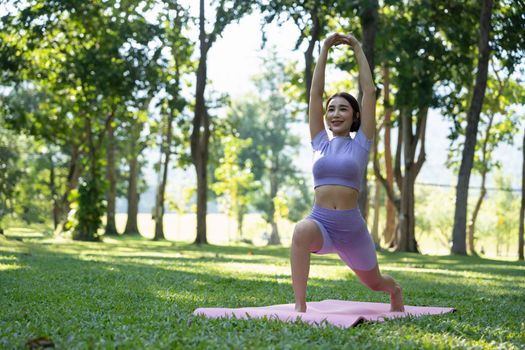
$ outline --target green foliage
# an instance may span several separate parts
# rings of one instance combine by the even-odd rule
[[[175,125],[170,149],[178,168],[190,165],[189,141],[192,107],[191,87],[196,64],[192,57],[196,40],[190,30],[193,19],[180,2],[138,1],[56,1],[37,0],[29,2],[7,1],[5,16],[0,19],[0,121],[9,131],[1,130],[0,155],[0,218],[9,213],[18,219],[33,223],[49,216],[53,200],[65,194],[69,174],[68,167],[74,149],[80,147],[84,188],[76,192],[84,207],[79,208],[88,228],[96,235],[97,216],[104,204],[99,185],[103,183],[104,135],[108,122],[114,126],[120,174],[125,178],[130,158],[139,154],[140,168],[149,160],[140,155],[145,148],[156,146],[155,139],[172,117]],[[394,107],[415,111],[422,106],[438,107],[456,123],[451,133],[451,164],[458,158],[475,71],[480,3],[476,1],[451,2],[418,0],[409,2],[387,1],[380,3],[375,66],[385,63],[391,67]],[[292,165],[298,143],[294,122],[304,107],[304,77],[297,62],[286,62],[269,54],[261,68],[265,70],[256,80],[259,94],[236,102],[231,107],[229,126],[221,125],[220,117],[211,119],[212,139],[208,174],[232,186],[242,178],[240,169],[250,167],[254,183],[262,184],[253,200],[269,221],[275,216],[286,216],[295,221],[300,220],[310,207],[312,195],[303,178]],[[482,162],[479,143],[473,168],[485,171],[499,167],[490,154],[501,143],[510,143],[522,119],[518,106],[525,98],[523,85],[516,73],[524,53],[524,37],[517,28],[524,28],[524,2],[506,0],[495,3],[491,44],[494,59],[481,119],[480,140],[485,136],[483,126],[494,116],[486,161]],[[313,18],[319,18],[321,39],[330,31],[350,31],[360,36],[359,16],[367,6],[375,6],[373,1],[227,1],[212,1],[217,17],[207,37],[208,49],[222,34],[228,24],[251,12],[256,4],[263,14],[265,23],[293,21],[300,30],[295,48],[303,48],[312,35]],[[222,138],[234,128],[240,140],[252,139],[252,144],[238,152],[238,178],[225,178],[235,170],[219,170]],[[417,216],[423,231],[433,232],[446,226],[446,214],[440,211],[437,220],[427,220],[434,211],[425,209]],[[215,92],[206,105],[219,116],[225,100]],[[351,53],[337,61],[341,69],[357,70]],[[497,223],[485,218],[487,225],[479,225],[480,235],[494,235]],[[55,166],[57,191],[52,195],[49,183],[51,166]],[[161,117],[157,120],[148,114],[151,101],[155,101]],[[502,76],[511,76],[501,94],[496,69]],[[127,192],[126,183],[119,181],[119,195]],[[142,177],[139,181],[139,194],[147,188]],[[159,15],[155,18],[144,15],[148,12]],[[486,203],[496,213],[496,204]]]
[[[477,41],[479,37],[479,24],[480,2],[466,2],[462,3],[456,3],[450,9],[450,13],[461,13],[466,14],[461,16],[449,16],[447,20],[453,20],[452,24],[439,26],[447,45],[453,52],[458,51],[455,55],[449,56],[452,60],[446,65],[440,64],[450,70],[449,77],[442,87],[446,94],[441,96],[442,101],[440,105],[445,116],[450,117],[454,123],[449,136],[452,142],[457,142],[458,138],[464,135],[466,126],[466,114],[471,98],[475,77],[477,54]],[[495,67],[504,77],[510,77],[509,83],[506,87],[505,95],[509,96],[509,91],[515,90],[509,86],[517,86],[516,92],[523,94],[519,81],[514,82],[515,77],[514,73],[525,57],[525,42],[522,36],[517,36],[512,28],[525,27],[525,19],[522,15],[525,6],[523,2],[501,1],[495,2],[492,13],[490,41],[492,66],[492,71],[489,75],[485,99],[497,96],[496,79],[494,72]],[[501,113],[508,114],[510,105],[514,103],[505,98],[498,98],[488,102],[484,100],[482,113],[487,114]],[[448,17],[442,16],[440,21],[446,22]],[[443,7],[449,12],[447,6],[441,5]],[[501,103],[500,108],[496,107]]]
[[[44,147],[37,147],[42,149],[39,153],[36,148],[28,147],[22,156],[24,161],[19,164],[24,168],[23,174],[20,178],[17,188],[16,205],[16,211],[20,219],[27,224],[34,223],[43,223],[50,217],[53,210],[53,200],[55,199],[51,191],[50,178],[50,162],[58,163],[58,161],[52,157],[53,153],[46,151]],[[62,189],[62,184],[55,180],[55,186]],[[55,171],[60,174],[60,169]],[[31,142],[29,138],[26,143]],[[57,166],[57,163],[52,166]]]
[[[487,86],[481,115],[480,116],[480,124],[477,141],[475,149],[473,171],[479,174],[500,168],[501,164],[492,157],[494,150],[502,144],[513,144],[514,140],[514,136],[518,133],[523,116],[515,108],[525,100],[525,89],[521,86],[520,82],[509,75],[502,80],[501,73],[506,74],[510,74],[510,72],[495,71],[494,65],[492,65],[492,73],[487,82]],[[457,171],[459,170],[464,141],[463,139],[450,137],[451,141],[446,166]],[[456,127],[455,131],[458,135],[464,135],[466,125],[462,124]]]
[[[29,224],[47,221],[53,209],[53,197],[50,187],[50,163],[54,162],[56,177],[60,172],[60,165],[61,159],[53,157],[53,150],[37,141],[31,136],[17,135],[14,131],[6,129],[0,129],[0,222],[12,219]],[[62,184],[55,180],[55,188],[61,188]],[[10,213],[10,218],[6,216]]]
[[[14,148],[12,143],[14,137],[1,129],[0,132],[0,229],[2,221],[7,214],[13,211],[13,208],[9,204],[14,196],[17,185],[23,172],[20,169],[18,160],[20,156],[18,149]]]
[[[115,1],[75,2],[50,2],[41,0],[31,3],[11,4],[16,10],[1,19],[0,49],[15,53],[15,58],[1,57],[9,61],[1,63],[7,67],[17,66],[17,74],[4,74],[5,82],[13,87],[7,91],[8,96],[4,110],[9,127],[60,147],[59,156],[66,154],[73,148],[80,147],[80,159],[84,165],[83,170],[87,185],[81,191],[79,212],[91,213],[90,205],[95,207],[93,213],[79,216],[78,220],[88,219],[85,225],[79,221],[81,234],[74,237],[84,237],[85,229],[94,229],[93,233],[95,239],[96,231],[92,215],[99,212],[104,203],[92,203],[91,200],[102,200],[99,185],[102,181],[102,171],[94,167],[103,166],[105,133],[109,123],[131,119],[133,124],[134,111],[148,109],[144,105],[158,88],[159,70],[161,47],[153,42],[158,42],[159,28],[145,20],[142,12],[152,3],[139,1],[119,2]]]
[[[259,181],[261,185],[260,190],[256,191],[253,200],[253,204],[257,210],[261,211],[266,222],[273,222],[276,211],[276,198],[280,190],[285,192],[280,195],[286,197],[289,190],[296,191],[299,180],[298,170],[293,163],[293,159],[297,154],[300,142],[298,136],[294,134],[293,106],[288,102],[289,96],[284,92],[289,81],[286,68],[274,52],[263,59],[263,70],[261,74],[253,79],[258,91],[258,96],[246,96],[241,100],[234,102],[229,113],[229,119],[237,131],[239,139],[252,139],[252,146],[242,149],[239,156],[240,162],[244,164],[249,161],[252,166],[255,181]]]
[[[399,109],[417,110],[426,106],[437,107],[443,103],[442,91],[446,95],[449,90],[445,88],[438,90],[438,86],[447,85],[454,73],[454,69],[463,69],[471,57],[465,45],[477,42],[466,35],[470,34],[473,18],[466,15],[459,17],[448,15],[453,11],[459,11],[464,14],[472,12],[470,3],[455,3],[451,5],[438,2],[413,1],[408,3],[400,2],[384,6],[381,10],[379,31],[376,44],[377,54],[376,65],[386,65],[391,68],[393,89],[395,97],[394,108]],[[459,35],[457,46],[451,45],[450,35]]]
[[[151,134],[166,132],[168,122],[174,124],[172,135],[172,141],[170,145],[164,144],[164,147],[169,147],[171,154],[173,154],[179,168],[187,168],[191,163],[189,145],[191,122],[191,117],[188,109],[190,102],[190,98],[186,96],[186,89],[190,88],[197,62],[192,59],[195,44],[192,40],[189,31],[191,20],[189,11],[176,2],[158,4],[163,7],[158,19],[163,32],[158,38],[162,41],[162,45],[167,52],[167,62],[160,66],[158,70],[159,79],[158,83],[163,92],[157,106],[160,107],[161,121],[150,121],[150,128]]]
[[[306,98],[306,91],[304,88],[304,73],[300,69],[301,65],[297,62],[291,61],[284,68],[285,75],[289,78],[283,83],[282,90],[284,95],[286,96],[289,110],[293,119],[296,120],[300,120],[304,119],[305,113],[305,107],[303,102]]]
[[[242,218],[248,211],[248,205],[253,193],[258,187],[254,180],[251,161],[247,160],[244,164],[240,164],[239,159],[239,155],[243,150],[252,145],[251,139],[240,139],[233,135],[222,138],[224,152],[223,156],[219,161],[219,165],[215,172],[216,181],[211,185],[211,189],[219,196],[219,203],[228,216],[238,219],[239,231],[242,232]]]
[[[504,191],[499,191],[495,197],[495,205],[494,212],[496,219],[494,230],[495,230],[496,249],[499,254],[504,246],[506,247],[506,254],[509,254],[509,243],[517,240],[519,223],[518,223],[520,203],[520,198],[512,192],[510,191],[512,187],[512,179],[498,172],[495,177],[495,183],[497,187],[502,189]]]
[[[520,201],[520,197],[511,191],[511,179],[502,175],[501,170],[494,170],[495,190],[489,190],[483,205],[480,209],[476,223],[475,248],[478,253],[487,256],[514,256],[517,251],[518,222]],[[434,187],[416,186],[416,196],[418,200],[415,207],[416,225],[416,233],[418,241],[423,243],[422,251],[429,250],[435,252],[448,252],[451,244],[450,237],[453,227],[454,203],[455,190],[451,188],[446,190]],[[472,189],[468,204],[468,213],[472,212],[477,201],[478,191]]]
[[[296,25],[300,31],[300,36],[296,39],[295,49],[299,48],[304,43],[311,39],[314,17],[319,23],[319,34],[322,39],[327,32],[328,28],[327,23],[335,16],[336,12],[349,5],[349,2],[333,1],[335,0],[326,1],[310,0],[299,2],[292,0],[256,0],[261,12],[264,16],[264,23],[267,24],[274,22],[281,24],[288,20],[292,20]],[[266,43],[267,39],[264,31],[262,31],[263,46]]]
[[[446,191],[441,189],[421,186],[416,188],[416,196],[418,200],[415,206],[416,229],[416,233],[419,242],[427,240],[433,240],[435,251],[441,250],[449,252],[450,248],[450,235],[453,225],[453,205],[443,205],[443,203],[448,203],[452,204],[454,201],[454,192],[450,190]]]
[[[498,61],[502,62],[502,66],[509,70],[513,70],[517,66],[522,63],[525,57],[525,38],[517,33],[513,28],[523,28],[525,24],[525,19],[523,15],[525,12],[525,3],[522,1],[502,0],[494,3],[494,12],[492,24],[493,37],[491,45],[494,49],[494,54]]]
[[[308,185],[303,176],[297,176],[289,180],[289,184],[287,186],[287,191],[285,196],[286,204],[288,210],[286,218],[293,222],[298,222],[306,217],[312,207],[313,197],[312,189]]]
[[[196,204],[194,203],[194,199],[196,192],[196,186],[190,186],[182,187],[181,185],[175,193],[175,197],[168,196],[167,198],[168,206],[169,210],[174,210],[180,215],[184,214],[188,212],[195,213],[196,211]]]
[[[75,215],[76,222],[73,226],[73,232],[72,236],[74,239],[88,241],[95,241],[99,240],[98,230],[101,228],[102,222],[101,218],[104,214],[106,209],[103,184],[99,179],[99,177],[95,177],[86,181],[82,181],[79,186],[78,193],[78,203]]]
[[[298,322],[283,322],[264,319],[206,319],[192,314],[197,307],[242,307],[293,303],[293,296],[289,268],[289,249],[282,247],[263,248],[251,247],[200,246],[142,241],[118,238],[104,244],[33,239],[27,237],[39,235],[8,232],[6,238],[0,236],[0,284],[2,288],[0,303],[0,348],[23,348],[25,343],[37,337],[47,337],[60,349],[82,348],[229,349],[303,348],[410,349],[519,349],[525,346],[525,336],[522,311],[525,307],[523,263],[466,257],[379,253],[381,270],[393,276],[403,287],[407,305],[455,307],[458,312],[436,316],[408,317],[377,323],[366,323],[350,329],[343,329],[328,325],[313,326]],[[351,271],[339,261],[336,255],[312,258],[308,298],[313,301],[336,299],[388,303],[388,296],[365,288]],[[21,238],[23,242],[7,238]]]

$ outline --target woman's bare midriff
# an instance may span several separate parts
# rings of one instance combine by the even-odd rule
[[[359,192],[355,189],[349,187],[337,185],[323,185],[315,188],[315,204],[320,207],[332,209],[337,210],[347,210],[355,208],[358,206],[358,198]]]

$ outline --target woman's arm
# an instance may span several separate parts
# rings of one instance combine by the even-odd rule
[[[349,37],[336,33],[329,36],[324,42],[316,65],[314,70],[309,99],[309,123],[311,138],[313,139],[320,131],[324,129],[324,122],[323,118],[324,114],[323,98],[325,79],[325,68],[329,49],[333,46],[344,43],[349,44]]]
[[[375,120],[376,98],[376,90],[369,65],[365,55],[361,46],[354,36],[350,34],[347,36],[356,56],[359,69],[359,79],[363,93],[361,104],[362,111],[361,112],[361,127],[363,132],[367,138],[372,139],[375,133],[376,122]]]

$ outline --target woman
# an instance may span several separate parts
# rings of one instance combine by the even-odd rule
[[[375,129],[375,88],[369,66],[359,42],[351,35],[335,34],[330,36],[325,40],[315,69],[310,93],[309,122],[314,158],[313,170],[315,193],[315,203],[310,216],[296,225],[293,236],[291,250],[291,260],[292,280],[295,297],[295,311],[306,312],[306,290],[310,264],[310,253],[318,254],[337,253],[341,258],[356,274],[362,283],[373,290],[390,293],[391,311],[403,311],[404,307],[401,287],[389,276],[381,275],[378,267],[375,247],[357,205],[360,181],[366,168]],[[328,138],[323,119],[323,101],[325,69],[329,48],[338,45],[350,45],[354,50],[359,68],[359,79],[363,90],[362,113],[355,98],[346,93],[339,93],[329,98],[326,104],[326,122],[334,137],[331,141]],[[353,140],[348,133],[357,132]]]

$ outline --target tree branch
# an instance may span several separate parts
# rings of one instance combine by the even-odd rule
[[[401,122],[398,126],[398,135],[396,148],[396,152],[394,170],[394,176],[399,190],[402,191],[403,186],[402,185],[401,162],[401,152],[403,141],[402,124],[402,120],[403,110],[400,110],[400,113],[399,118]]]
[[[385,177],[382,176],[379,163],[377,151],[377,132],[374,141],[374,148],[373,165],[374,173],[376,177],[382,184],[386,191],[387,195],[389,199],[395,206],[397,210],[400,210],[400,200],[396,196],[393,189],[387,181]],[[382,128],[380,126],[379,130]]]
[[[417,176],[421,170],[422,166],[426,159],[425,145],[426,135],[426,126],[428,115],[428,107],[424,107],[421,111],[418,119],[418,126],[416,130],[416,140],[420,140],[421,144],[420,153],[419,151],[418,159],[416,162],[414,172],[415,170],[415,176]]]

